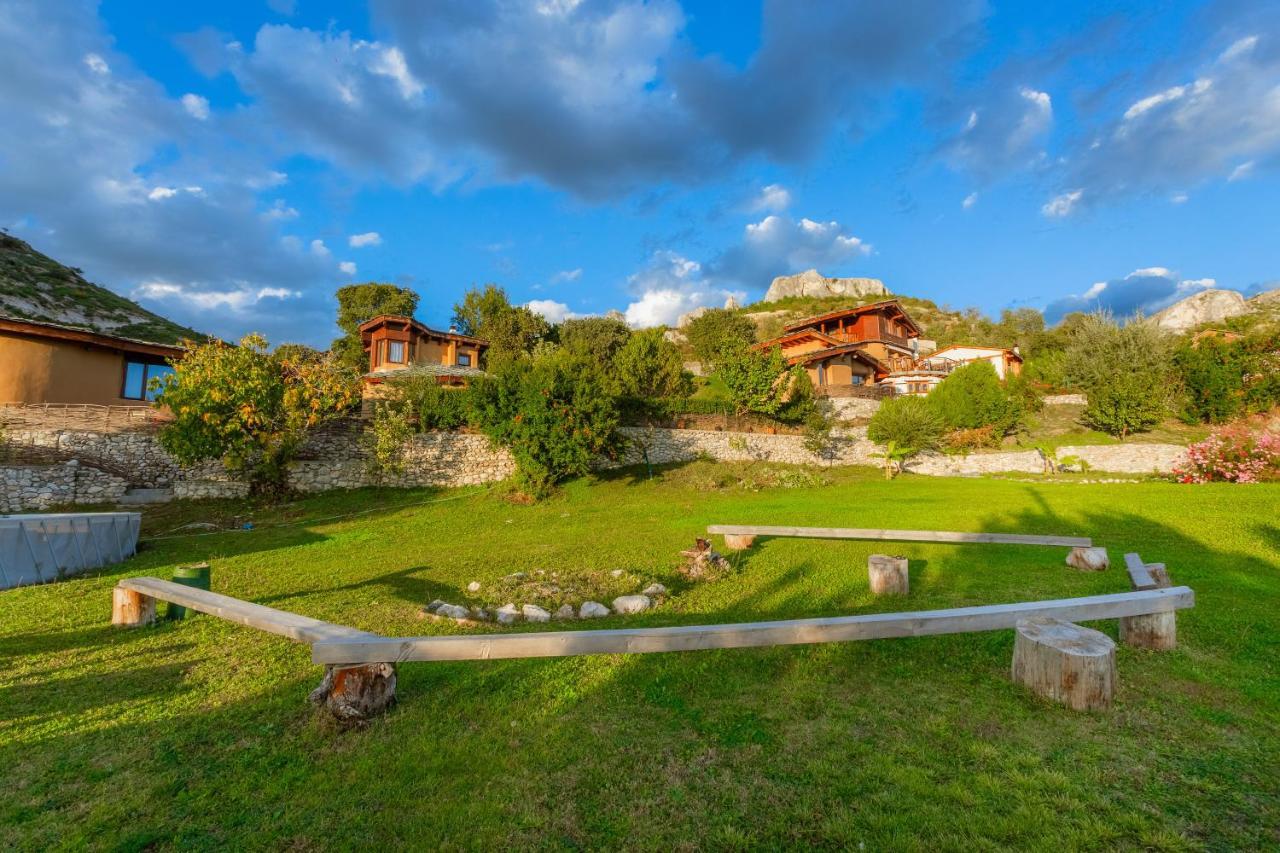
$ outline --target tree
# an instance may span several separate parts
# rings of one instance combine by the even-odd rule
[[[731,398],[741,413],[751,412],[788,420],[803,420],[812,410],[812,387],[806,372],[799,366],[788,368],[779,346],[767,350],[745,349],[736,351],[727,348],[720,351],[718,373],[728,389]]]
[[[339,305],[337,319],[337,324],[344,334],[331,344],[331,351],[340,362],[362,373],[367,369],[367,360],[360,340],[359,325],[381,315],[413,316],[419,300],[418,294],[412,290],[385,283],[369,282],[341,287],[336,293]]]
[[[1229,342],[1214,336],[1208,336],[1195,341],[1184,341],[1176,350],[1174,360],[1186,391],[1183,419],[1190,423],[1202,421],[1216,423],[1222,423],[1238,415],[1245,406],[1245,347],[1238,342]]]
[[[493,284],[486,284],[483,289],[472,288],[466,292],[462,301],[454,305],[453,323],[461,333],[478,337],[488,341],[490,345],[485,357],[490,367],[504,362],[533,354],[539,343],[551,335],[551,326],[543,317],[522,306],[513,306],[502,288]]]
[[[873,458],[883,458],[883,471],[886,480],[892,479],[901,471],[906,460],[916,453],[917,449],[910,447],[899,446],[895,441],[890,440],[885,445],[883,451],[873,452],[869,455]]]
[[[1108,312],[1096,312],[1080,319],[1071,332],[1070,341],[1064,354],[1063,371],[1066,384],[1085,391],[1089,401],[1082,418],[1088,425],[1120,437],[1151,429],[1167,414],[1177,393],[1177,383],[1172,367],[1172,337],[1151,321],[1140,317],[1121,325],[1116,323]]]
[[[999,379],[990,361],[982,360],[959,367],[928,394],[927,400],[945,426],[953,430],[991,427],[994,434],[1002,436],[1015,429],[1021,420],[1023,412],[1021,402],[1013,397]]]
[[[624,321],[610,317],[586,317],[566,320],[559,327],[559,341],[562,348],[571,355],[591,358],[610,363],[631,337],[631,331]]]
[[[277,360],[292,363],[314,362],[322,360],[326,357],[324,353],[307,345],[298,343],[284,343],[276,346],[272,354]]]
[[[217,342],[195,345],[175,366],[175,372],[160,379],[156,405],[170,409],[175,419],[159,433],[160,444],[183,465],[219,458],[230,472],[248,479],[254,492],[277,492],[283,489],[287,463],[301,446],[308,430],[327,420],[344,415],[360,400],[359,375],[333,358],[296,361],[269,355],[265,338],[250,334],[236,347]]]
[[[597,456],[616,453],[622,443],[617,431],[619,416],[613,398],[600,386],[594,372],[585,369],[580,358],[554,357],[534,361],[506,362],[471,386],[476,422],[490,439],[510,449],[517,465],[517,485],[531,497],[541,497],[566,478],[588,474]]]
[[[737,312],[723,309],[712,309],[691,321],[684,331],[697,358],[705,365],[717,367],[724,358],[729,357],[749,348],[755,341],[755,326],[749,319]]]
[[[613,359],[613,368],[621,395],[640,400],[652,400],[675,397],[680,398],[687,397],[692,391],[692,377],[684,368],[678,348],[664,338],[662,329],[654,328],[632,334]]]

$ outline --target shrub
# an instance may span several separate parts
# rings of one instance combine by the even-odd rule
[[[1280,479],[1280,434],[1269,430],[1254,432],[1242,426],[1217,429],[1208,439],[1188,446],[1186,461],[1175,469],[1175,478],[1181,483],[1201,483],[1213,481],[1248,483]]]
[[[646,401],[662,398],[686,398],[692,391],[692,376],[684,369],[679,350],[663,337],[663,330],[654,328],[634,333],[618,351],[613,360],[614,377],[623,396]]]
[[[779,347],[766,350],[744,349],[736,352],[722,351],[718,374],[726,386],[739,414],[751,412],[790,421],[803,420],[813,410],[812,387],[804,370],[799,367],[788,367]]]
[[[396,476],[404,472],[403,451],[413,432],[405,407],[390,402],[376,406],[373,417],[361,436],[361,442],[368,454],[368,470],[376,477]]]
[[[954,430],[945,436],[945,447],[950,451],[960,453],[967,453],[978,449],[998,446],[1001,437],[992,425],[988,425],[969,429]]]
[[[1089,402],[1082,418],[1087,424],[1116,436],[1124,437],[1133,432],[1149,430],[1165,416],[1176,396],[1177,385],[1172,366],[1172,337],[1150,321],[1139,318],[1119,326],[1107,312],[1096,312],[1074,321],[1063,363],[1064,383],[1087,393]]]
[[[933,449],[938,446],[945,428],[941,419],[926,397],[904,396],[884,400],[869,422],[868,437],[873,441],[883,444],[893,442],[898,446],[914,448],[920,450]]]
[[[1174,362],[1179,372],[1186,393],[1182,415],[1187,423],[1204,422],[1221,423],[1239,415],[1244,405],[1245,375],[1243,346],[1214,337],[1207,337],[1197,341],[1188,341],[1179,346],[1174,356]]]
[[[389,379],[395,399],[401,403],[405,414],[414,418],[419,431],[456,429],[471,424],[473,419],[472,400],[470,390],[441,386],[433,376],[408,375]]]
[[[156,405],[169,408],[175,419],[159,433],[160,444],[183,465],[219,458],[229,471],[246,478],[255,492],[271,492],[283,489],[287,464],[305,440],[307,430],[328,419],[345,415],[359,399],[359,376],[333,358],[295,362],[267,354],[267,341],[259,335],[248,335],[237,348],[218,342],[193,345],[185,357],[174,365],[176,371],[159,381]]]
[[[750,347],[755,341],[755,326],[748,318],[736,312],[722,309],[712,309],[691,321],[684,331],[696,356],[703,364],[717,367],[725,357],[739,354]]]
[[[965,365],[957,369],[933,390],[926,398],[945,426],[955,430],[972,430],[989,426],[995,435],[1002,436],[1016,429],[1023,417],[1023,406],[1000,381],[991,363],[984,360]]]
[[[608,317],[586,317],[565,320],[559,327],[559,343],[570,354],[598,360],[609,364],[630,338],[632,333],[624,321]]]
[[[510,362],[498,368],[492,375],[478,379],[472,390],[477,425],[494,441],[510,449],[517,465],[517,484],[528,496],[545,496],[555,484],[570,477],[586,475],[598,455],[616,453],[622,443],[617,432],[619,418],[614,399],[601,386],[595,375],[579,359],[556,357],[535,361]]]

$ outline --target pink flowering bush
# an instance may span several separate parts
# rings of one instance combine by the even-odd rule
[[[1186,460],[1173,471],[1179,483],[1202,483],[1216,481],[1248,483],[1280,479],[1280,433],[1268,430],[1254,432],[1242,427],[1230,427],[1215,431],[1208,439],[1188,446]]]

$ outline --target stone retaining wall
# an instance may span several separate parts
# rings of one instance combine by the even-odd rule
[[[125,492],[128,484],[122,479],[104,471],[72,461],[51,465],[14,465],[0,466],[0,513],[13,513],[45,509],[59,504],[116,502]]]
[[[819,410],[838,421],[845,421],[859,419],[869,419],[879,410],[881,399],[856,397],[820,398],[817,403]]]
[[[153,488],[171,486],[178,477],[180,467],[159,444],[154,431],[126,431],[102,432],[48,428],[9,428],[4,431],[4,444],[13,450],[13,455],[20,457],[25,449],[55,457],[78,460],[90,465],[97,463],[116,474],[125,478],[130,485]]]
[[[1087,405],[1087,397],[1083,394],[1059,394],[1055,395],[1049,395],[1042,398],[1042,402],[1046,405]]]
[[[1069,446],[1058,448],[1057,457],[1077,456],[1089,464],[1089,469],[1113,473],[1142,474],[1169,474],[1185,455],[1185,448],[1167,444],[1128,444],[1104,446]],[[938,453],[920,454],[907,462],[905,468],[908,472],[933,476],[970,476],[993,473],[1043,473],[1044,462],[1036,450],[970,454],[966,456],[949,456]]]
[[[833,439],[826,453],[816,455],[805,447],[805,437],[797,435],[773,435],[762,433],[739,433],[635,427],[620,430],[631,442],[622,459],[616,463],[606,463],[603,467],[638,464],[647,460],[654,464],[681,462],[706,457],[722,461],[768,461],[795,464],[861,465],[876,464],[871,455],[878,447],[866,438],[866,429],[855,427],[833,430]]]
[[[515,463],[509,452],[492,446],[487,437],[477,434],[450,432],[431,432],[413,436],[402,451],[403,473],[393,476],[378,476],[370,473],[368,464],[357,437],[353,436],[345,442],[331,441],[332,456],[322,459],[297,461],[290,465],[288,480],[289,487],[303,493],[377,485],[400,487],[442,486],[451,487],[498,482],[511,476],[515,470]]]

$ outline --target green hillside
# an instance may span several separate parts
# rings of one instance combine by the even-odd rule
[[[185,338],[197,339],[204,336],[145,309],[136,303],[109,290],[86,280],[79,270],[64,265],[32,248],[29,244],[8,234],[0,233],[0,316],[56,323],[134,339],[162,343],[176,343]]]

